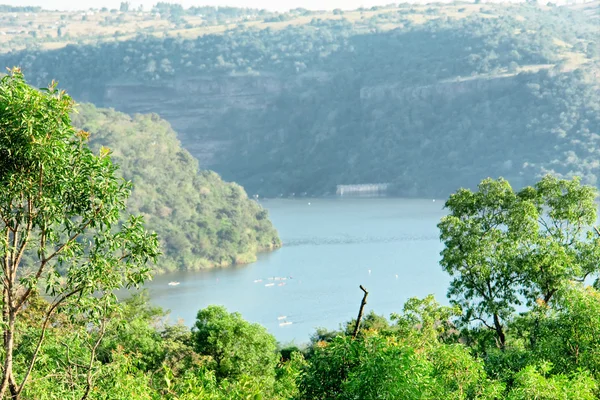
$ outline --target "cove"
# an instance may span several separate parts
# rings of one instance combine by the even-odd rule
[[[238,310],[246,320],[262,324],[281,342],[305,343],[318,326],[333,329],[356,316],[362,295],[358,285],[363,284],[370,293],[365,312],[372,310],[387,317],[393,312],[400,312],[405,301],[410,297],[434,294],[439,302],[446,304],[446,291],[450,280],[438,264],[442,247],[436,225],[444,214],[443,201],[387,198],[262,199],[261,204],[266,208],[285,245],[274,252],[259,255],[257,262],[248,265],[189,272],[179,272],[159,275],[145,285],[153,303],[171,311],[170,322],[181,320],[187,325],[193,325],[198,310],[211,304],[225,305],[230,312]],[[175,286],[170,286],[168,282],[180,282]]]

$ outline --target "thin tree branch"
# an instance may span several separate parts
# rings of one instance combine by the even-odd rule
[[[23,380],[17,392],[19,394],[21,393],[33,368],[46,333],[51,316],[55,309],[66,300],[72,296],[82,291],[84,288],[76,288],[68,293],[63,295],[56,301],[53,304],[47,312],[42,326],[42,331],[26,372],[23,378]]]
[[[64,243],[49,256],[41,260],[42,265],[44,266],[61,252],[64,248],[70,244],[75,240],[81,235],[83,230],[87,228],[91,223],[93,219],[94,218],[90,218],[85,224],[83,224],[78,228],[79,232],[78,232],[73,235]]]
[[[485,327],[491,330],[495,330],[495,328],[487,324],[487,323],[483,318],[479,317],[474,317],[470,320],[473,321],[478,321],[482,322]]]
[[[100,327],[99,335],[94,346],[93,345],[92,351],[90,356],[90,360],[88,368],[87,375],[86,389],[84,394],[81,398],[81,400],[85,400],[87,399],[92,387],[94,374],[92,372],[93,362],[95,361],[95,357],[96,351],[102,340],[106,332],[106,320],[102,320]]]
[[[28,218],[25,232],[24,236],[21,241],[19,248],[17,251],[17,255],[13,263],[13,268],[16,275],[16,271],[20,263],[25,250],[28,243],[29,242],[33,224],[33,217],[32,215],[33,207],[31,199],[29,197],[28,202]]]
[[[73,365],[80,368],[85,368],[86,366],[82,364],[76,363],[78,362],[71,361],[70,354],[70,348],[68,344],[66,343],[61,343],[66,349],[66,355],[67,365]]]

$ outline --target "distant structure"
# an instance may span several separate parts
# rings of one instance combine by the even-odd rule
[[[389,183],[372,183],[370,184],[365,184],[343,185],[337,185],[336,193],[338,196],[353,195],[381,195],[388,191]]]

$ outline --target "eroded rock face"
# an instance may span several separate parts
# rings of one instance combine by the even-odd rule
[[[169,122],[177,133],[184,147],[199,160],[202,168],[209,168],[214,165],[214,155],[219,150],[224,150],[229,143],[232,134],[239,134],[228,129],[228,123],[231,118],[237,119],[236,126],[240,125],[239,119],[243,119],[243,123],[248,132],[257,132],[262,128],[260,118],[252,118],[247,116],[257,115],[277,102],[278,97],[285,92],[305,91],[312,86],[327,82],[331,78],[327,72],[312,71],[286,79],[272,74],[266,74],[227,76],[207,76],[166,79],[156,83],[126,82],[110,82],[102,87],[86,86],[83,91],[71,90],[74,97],[81,101],[89,101],[103,107],[110,107],[129,114],[142,113],[156,113]]]
[[[262,127],[261,118],[252,118],[268,108],[276,105],[280,95],[289,92],[309,92],[313,86],[326,83],[331,78],[326,72],[311,72],[299,75],[290,81],[274,75],[221,76],[177,78],[154,84],[134,82],[111,82],[102,87],[75,94],[77,98],[128,113],[156,113],[169,122],[177,133],[184,147],[199,159],[203,168],[209,168],[214,165],[214,156],[217,151],[224,150],[230,143],[231,135],[244,133],[228,131],[227,126],[230,119],[237,119],[236,127],[240,125],[239,119],[243,119],[247,132],[258,132]],[[363,86],[357,94],[364,106],[371,107],[380,102],[401,101],[450,101],[463,94],[475,91],[503,88],[509,89],[516,84],[513,77],[467,79],[420,86],[413,86],[394,82],[373,86]]]
[[[462,79],[458,79],[451,81],[441,81],[433,85],[412,86],[401,83],[391,83],[382,85],[362,87],[360,92],[361,102],[368,103],[382,101],[398,100],[409,101],[413,100],[426,101],[436,100],[451,101],[460,96],[466,94],[476,91],[483,91],[503,89],[510,89],[518,84],[512,75],[492,77],[475,77]]]

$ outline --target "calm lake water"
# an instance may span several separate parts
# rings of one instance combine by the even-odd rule
[[[198,310],[211,304],[225,305],[229,311],[239,311],[246,320],[262,324],[281,342],[305,343],[317,327],[334,328],[356,316],[362,296],[361,283],[369,292],[366,312],[371,310],[389,317],[391,312],[399,312],[407,299],[414,296],[423,297],[432,293],[444,304],[449,278],[441,269],[438,263],[442,249],[436,225],[444,214],[442,201],[377,198],[345,198],[341,199],[263,200],[262,205],[269,210],[272,221],[279,231],[285,246],[274,252],[260,255],[256,263],[244,266],[193,272],[180,272],[159,276],[146,285],[153,303],[171,311],[171,321],[183,319],[187,325],[192,325]],[[178,286],[168,286],[171,281],[181,282]],[[280,327],[283,321],[293,322]]]

